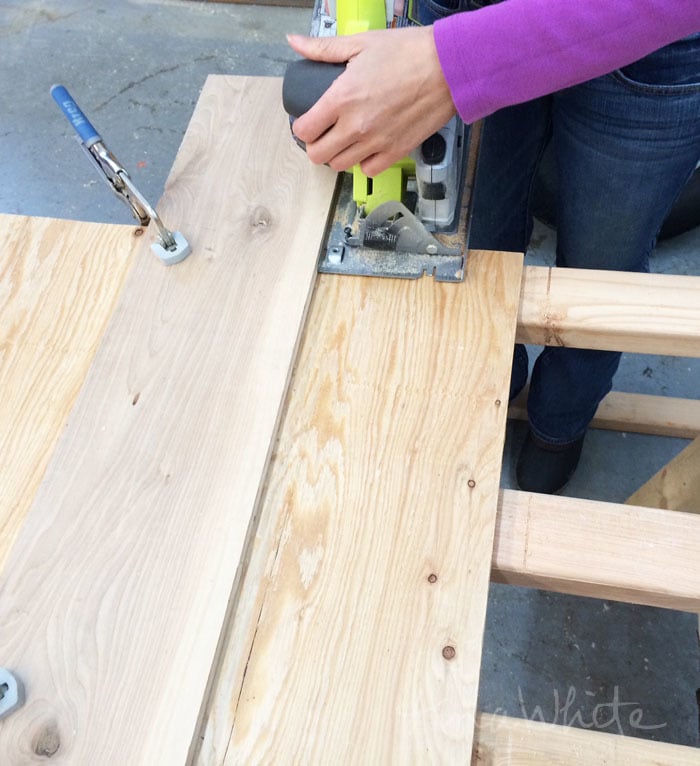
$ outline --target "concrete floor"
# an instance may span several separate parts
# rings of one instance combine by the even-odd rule
[[[310,11],[172,0],[57,0],[45,2],[11,0],[0,3],[0,63],[3,73],[3,108],[0,120],[0,164],[4,178],[0,191],[0,212],[124,223],[131,222],[129,211],[99,181],[71,137],[72,131],[48,94],[55,81],[67,86],[145,194],[157,202],[206,75],[211,73],[280,75],[291,58],[283,33],[307,30]],[[589,726],[596,712],[598,729],[698,746],[698,715],[694,692],[700,684],[697,620],[693,615],[492,585],[486,633],[480,700],[480,709]],[[593,430],[588,436],[581,464],[566,493],[573,496],[621,502],[686,445],[683,440]],[[615,383],[618,390],[697,398],[700,361],[627,354]],[[652,267],[659,272],[700,274],[700,228],[660,246]],[[552,263],[554,234],[538,225],[528,258],[531,263]],[[512,466],[525,427],[509,424],[503,475],[503,486],[513,486]],[[630,726],[629,711],[643,709],[643,728]]]

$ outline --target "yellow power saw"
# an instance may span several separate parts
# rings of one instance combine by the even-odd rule
[[[325,243],[319,258],[318,271],[326,273],[415,278],[428,274],[440,281],[458,282],[464,280],[472,192],[479,145],[478,131],[463,124],[456,116],[402,160],[373,178],[367,177],[357,165],[348,173],[340,174]],[[311,35],[322,37],[351,34],[369,30],[412,25],[410,4],[381,0],[316,0],[311,20]],[[344,64],[330,64],[303,59],[288,65],[283,84],[283,103],[292,125],[295,118],[306,112],[345,69]]]

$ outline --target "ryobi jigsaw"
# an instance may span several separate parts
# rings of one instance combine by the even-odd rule
[[[358,166],[340,175],[326,241],[319,259],[318,271],[328,273],[414,278],[430,273],[439,281],[458,282],[464,280],[471,201],[479,143],[478,130],[470,129],[457,116],[408,156],[374,178],[366,177]],[[311,25],[311,36],[347,35],[368,30],[412,25],[410,4],[383,0],[316,0]],[[295,118],[307,111],[344,70],[345,66],[301,59],[288,65],[283,84],[283,103],[292,124]]]

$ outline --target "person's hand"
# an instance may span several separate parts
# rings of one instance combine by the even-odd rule
[[[406,155],[428,137],[445,125],[456,112],[438,60],[431,27],[414,27],[393,30],[369,32],[334,38],[315,38],[290,35],[288,39],[292,48],[305,58],[334,63],[348,62],[345,70],[311,109],[294,121],[294,134],[305,143],[309,158],[316,163],[325,163],[337,171],[346,170],[359,163],[364,174],[375,176]]]

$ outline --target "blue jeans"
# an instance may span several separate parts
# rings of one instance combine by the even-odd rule
[[[485,120],[471,225],[470,248],[525,251],[532,231],[531,195],[535,174],[545,146],[552,139],[559,172],[557,266],[645,272],[660,227],[700,158],[700,34],[669,45],[622,70],[533,101],[501,110]],[[602,398],[611,390],[613,377],[619,365],[620,353],[547,346],[534,363],[527,411],[532,431],[545,442],[565,445],[583,436]],[[511,391],[518,391],[527,380],[527,355],[523,346],[515,349]],[[456,11],[460,0],[448,0],[440,15]],[[427,0],[432,16],[441,4]],[[483,0],[470,0],[470,7],[485,4]]]

